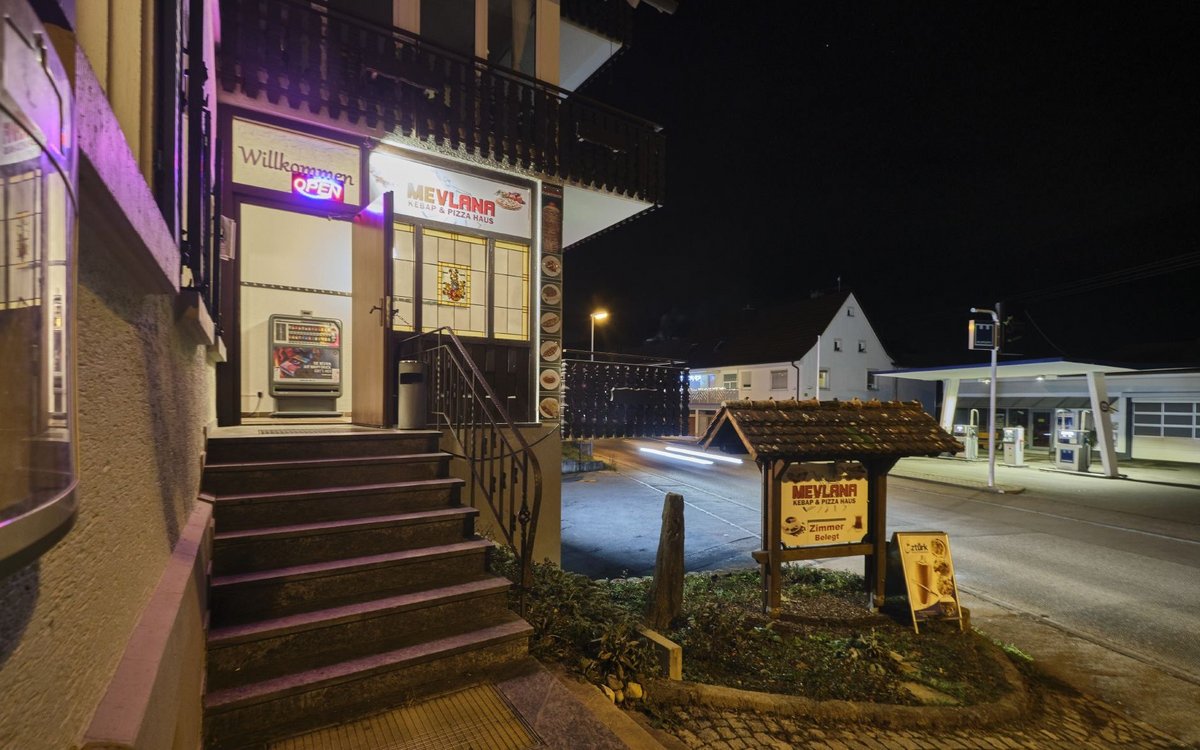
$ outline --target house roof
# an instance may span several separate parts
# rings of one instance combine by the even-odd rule
[[[742,445],[754,459],[833,460],[931,455],[962,450],[961,444],[943,430],[918,402],[863,402],[856,399],[849,401],[772,401],[734,401],[725,403],[699,442],[705,447]]]
[[[801,359],[816,343],[817,337],[825,331],[851,294],[849,289],[787,304],[757,313],[754,319],[746,321],[736,332],[724,338],[705,340],[693,348],[687,357],[690,367],[698,368],[786,361]]]

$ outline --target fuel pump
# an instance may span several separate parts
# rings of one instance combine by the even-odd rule
[[[1089,471],[1092,438],[1090,425],[1091,417],[1091,410],[1084,410],[1078,413],[1067,409],[1057,409],[1056,414],[1056,422],[1054,434],[1054,462],[1057,468],[1073,471],[1084,472]]]
[[[969,423],[954,425],[954,437],[964,445],[964,457],[968,460],[973,461],[978,460],[978,439],[979,413],[977,409],[971,409],[969,415]]]
[[[1024,427],[1004,427],[1003,433],[1004,464],[1010,466],[1024,466],[1024,451],[1025,431]]]

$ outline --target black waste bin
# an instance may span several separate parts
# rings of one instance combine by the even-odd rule
[[[423,429],[427,428],[426,415],[426,385],[425,368],[422,362],[414,360],[403,360],[398,363],[398,404],[397,429]]]

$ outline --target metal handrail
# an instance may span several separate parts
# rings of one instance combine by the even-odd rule
[[[417,341],[418,356],[432,371],[430,414],[444,418],[447,428],[462,448],[470,471],[469,498],[474,506],[477,492],[482,492],[508,545],[518,559],[520,610],[524,614],[526,593],[532,584],[532,557],[543,492],[543,480],[540,465],[531,446],[517,427],[456,334],[449,326],[405,338],[400,344]],[[424,343],[435,339],[437,343],[426,350]],[[518,484],[520,488],[519,508],[517,496]],[[532,503],[529,497],[532,482]]]

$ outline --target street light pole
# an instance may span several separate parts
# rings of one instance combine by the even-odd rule
[[[998,355],[1000,344],[1000,315],[998,310],[1002,309],[1001,303],[997,303],[996,310],[977,308],[971,308],[971,313],[984,313],[989,314],[993,322],[993,345],[991,349],[991,360],[989,386],[989,423],[988,458],[988,489],[995,490],[995,429],[996,407],[997,373]]]
[[[590,314],[591,327],[590,354],[590,360],[594,361],[594,351],[595,347],[594,343],[595,337],[595,326],[597,320],[605,320],[608,316],[607,311],[599,310]]]

